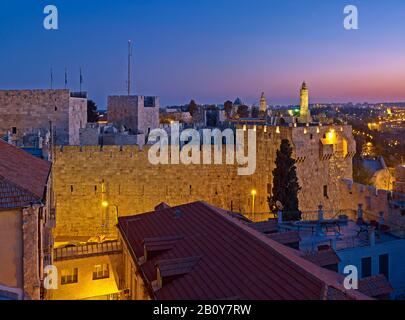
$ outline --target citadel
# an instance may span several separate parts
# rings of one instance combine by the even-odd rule
[[[0,134],[9,145],[3,148],[29,149],[38,153],[53,165],[50,171],[38,163],[46,179],[46,196],[39,191],[36,208],[24,202],[22,213],[28,223],[35,215],[27,213],[26,208],[40,212],[40,222],[31,221],[32,228],[23,227],[23,239],[40,238],[41,245],[22,258],[22,267],[25,271],[15,279],[10,280],[0,274],[0,285],[16,288],[17,295],[25,294],[31,298],[66,299],[106,298],[151,299],[164,295],[166,266],[158,265],[158,279],[148,282],[148,273],[142,270],[149,258],[174,249],[180,238],[168,233],[141,238],[142,230],[131,233],[137,221],[148,221],[145,212],[167,213],[179,220],[198,211],[212,213],[212,223],[221,225],[227,222],[238,228],[238,232],[263,239],[264,235],[252,235],[248,227],[267,236],[273,234],[275,241],[294,245],[308,259],[307,254],[322,254],[320,247],[326,245],[339,259],[328,264],[328,268],[340,273],[348,263],[362,266],[364,257],[391,254],[393,288],[380,279],[390,290],[372,296],[381,296],[405,290],[405,280],[400,277],[401,259],[405,256],[403,243],[405,221],[399,203],[402,199],[404,176],[403,168],[399,168],[395,194],[353,182],[353,158],[356,152],[356,145],[350,125],[343,123],[323,123],[312,119],[309,107],[309,90],[305,81],[300,88],[300,116],[275,116],[267,105],[266,96],[261,95],[258,118],[234,117],[221,121],[221,127],[232,132],[255,133],[255,149],[251,147],[244,134],[244,156],[254,150],[255,168],[249,175],[241,175],[239,164],[246,164],[250,167],[250,156],[243,162],[230,162],[224,146],[218,153],[218,145],[209,143],[209,151],[203,162],[189,161],[174,166],[163,163],[151,163],[149,155],[157,139],[149,139],[158,130],[167,135],[164,141],[180,139],[178,144],[167,144],[167,163],[176,163],[176,158],[183,149],[188,156],[194,144],[180,138],[187,128],[205,132],[207,114],[202,110],[201,119],[188,125],[180,124],[179,133],[170,132],[169,127],[159,121],[160,107],[159,97],[133,96],[109,96],[108,101],[108,120],[103,123],[87,123],[87,95],[66,90],[22,90],[0,91]],[[302,224],[286,225],[280,217],[275,217],[269,210],[268,199],[271,195],[276,155],[283,139],[288,139],[292,147],[300,186],[299,205],[303,215]],[[362,220],[377,221],[390,229],[390,241],[375,240],[374,229],[366,229],[367,252],[353,240],[353,244],[339,251],[339,245],[348,241],[336,227]],[[45,292],[40,283],[45,276],[41,268],[51,262],[60,270],[57,280],[60,284],[57,290]],[[181,265],[190,272],[199,259],[188,257]],[[381,274],[373,266],[369,275],[364,272],[365,278]],[[327,220],[334,233],[322,230]],[[274,250],[282,250],[272,241],[268,245]],[[17,157],[26,158],[25,154],[10,150]],[[32,263],[40,272],[28,272]],[[13,217],[10,212],[8,224],[14,226]],[[314,228],[312,234],[302,233],[307,228]],[[92,273],[97,282],[97,288],[90,278]],[[144,227],[152,229],[157,225],[152,223]],[[11,205],[0,210],[16,209]],[[312,221],[313,225],[308,227],[305,221]],[[287,260],[295,258],[286,253]],[[290,240],[279,238],[288,235]],[[12,176],[3,179],[12,181]],[[326,284],[329,279],[320,279]],[[21,232],[18,226],[14,232]]]

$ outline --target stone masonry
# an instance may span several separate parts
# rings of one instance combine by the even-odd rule
[[[292,143],[297,165],[299,180],[302,187],[299,197],[301,210],[316,210],[321,202],[327,210],[339,210],[341,206],[339,195],[339,180],[352,178],[352,160],[355,150],[355,144],[350,126],[274,127],[257,127],[257,171],[251,176],[237,176],[238,164],[230,165],[152,165],[148,159],[148,145],[141,149],[137,146],[108,146],[66,147],[56,150],[54,158],[54,187],[57,217],[56,236],[93,236],[101,234],[110,234],[117,216],[124,216],[151,211],[161,202],[176,205],[202,200],[222,208],[239,212],[247,215],[255,221],[269,218],[267,199],[271,192],[276,153],[282,139],[289,139]],[[257,190],[253,215],[251,189]],[[103,207],[103,201],[108,203],[108,207]]]
[[[124,126],[134,132],[142,132],[147,136],[150,131],[159,127],[159,97],[130,96],[108,96],[108,121],[118,126]]]
[[[0,90],[0,135],[5,135],[9,132],[19,138],[23,137],[26,134],[38,133],[39,131],[44,133],[51,129],[51,122],[55,135],[55,143],[59,145],[79,145],[79,129],[85,127],[87,122],[87,99],[72,97],[69,90]]]

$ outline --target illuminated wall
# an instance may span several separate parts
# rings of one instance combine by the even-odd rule
[[[302,189],[299,195],[300,207],[304,211],[317,209],[320,203],[332,210],[339,210],[339,202],[335,200],[339,178],[352,178],[352,157],[355,151],[355,145],[350,126],[334,127],[337,143],[335,148],[322,144],[322,138],[333,127],[283,127],[257,127],[257,170],[252,176],[238,176],[237,171],[238,165],[152,165],[148,160],[148,147],[141,150],[136,146],[80,147],[67,146],[55,152],[54,167],[54,189],[57,213],[56,236],[90,236],[100,234],[109,234],[113,232],[117,214],[123,216],[152,211],[157,204],[164,201],[170,205],[178,205],[199,200],[203,200],[218,207],[243,213],[253,220],[261,220],[269,218],[267,199],[271,192],[276,153],[282,139],[287,138],[292,142],[298,175]],[[340,146],[345,138],[349,144],[347,153]],[[252,199],[251,190],[256,190],[253,216]],[[328,196],[324,196],[324,185],[328,190]],[[107,202],[108,206],[103,206],[103,202]]]

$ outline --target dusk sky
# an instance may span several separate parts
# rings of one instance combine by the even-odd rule
[[[265,91],[269,104],[298,104],[300,83],[305,79],[309,85],[311,102],[378,101],[394,101],[405,100],[405,0],[375,0],[348,1],[334,0],[161,0],[48,0],[0,0],[0,89],[50,88],[49,76],[51,65],[54,70],[55,87],[63,88],[65,66],[69,74],[69,89],[79,90],[79,68],[83,67],[84,88],[101,108],[105,108],[107,96],[111,94],[126,94],[127,40],[132,39],[134,43],[133,72],[135,94],[160,96],[162,105],[188,103],[192,97],[199,103],[222,103],[228,99],[234,100],[238,96],[247,103],[258,102],[261,92]],[[59,12],[59,31],[48,31],[43,28],[43,9],[48,4],[57,5]],[[348,31],[343,28],[343,8],[349,4],[357,5],[359,10],[359,30]]]

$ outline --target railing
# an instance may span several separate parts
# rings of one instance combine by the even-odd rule
[[[122,252],[122,247],[118,241],[111,241],[113,242],[108,242],[82,245],[78,246],[74,246],[59,248],[54,249],[54,261],[70,260],[74,259],[85,258],[95,256],[117,254]]]

